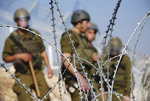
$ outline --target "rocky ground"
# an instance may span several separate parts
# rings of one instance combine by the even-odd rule
[[[15,81],[11,76],[9,73],[5,72],[6,71],[2,68],[0,68],[0,101],[17,101],[17,97],[15,93],[13,92],[12,87],[15,82]],[[58,83],[55,88],[53,90],[49,95],[51,99],[51,101],[60,101],[61,98],[59,92],[59,88]],[[47,76],[47,74],[45,74],[45,78],[50,88],[54,87],[54,86],[56,83],[58,79],[58,76],[56,75],[54,75],[52,79],[48,79]],[[12,67],[10,67],[10,72],[13,73],[15,72],[15,69]],[[63,101],[65,101],[66,97],[64,94],[62,96]],[[70,101],[71,101],[70,96],[67,92],[68,96],[67,96],[69,100]],[[61,89],[62,93],[64,92],[64,90],[61,85]]]

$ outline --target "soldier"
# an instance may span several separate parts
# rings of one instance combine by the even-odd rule
[[[99,61],[99,57],[97,49],[94,47],[92,43],[95,39],[97,33],[99,33],[99,31],[97,25],[91,22],[90,21],[90,26],[85,33],[85,35],[87,42],[89,46],[89,50],[88,48],[89,52],[88,53],[89,57],[93,57],[88,60],[88,61],[95,65],[95,67],[98,67],[97,62],[98,59]],[[99,80],[100,78],[98,74],[96,75],[92,75],[96,73],[96,69],[90,65],[88,65],[90,64],[86,65],[86,69],[87,67],[89,68],[88,71],[89,77],[92,81],[93,78],[95,80],[93,84],[94,89],[93,87],[93,89],[96,94],[96,95],[101,94],[100,87],[101,89],[101,86],[99,82],[101,80]],[[100,96],[97,97],[98,101],[102,101],[102,97]]]
[[[130,97],[130,89],[131,81],[130,83],[131,76],[130,78],[131,63],[130,59],[127,55],[123,55],[123,56],[120,63],[119,64],[118,71],[117,69],[117,74],[116,74],[113,88],[113,92],[120,93],[118,94],[123,94],[124,98],[122,97],[120,97],[121,101],[129,101]],[[114,58],[112,57],[119,55],[121,52],[122,47],[123,47],[122,43],[120,39],[116,37],[113,37],[110,42],[111,42],[110,45],[110,55],[109,57],[112,58],[113,58],[109,63],[109,75],[110,83],[109,81],[110,85],[113,79],[114,71],[116,68],[117,62],[118,64],[119,56]],[[104,62],[107,61],[108,58],[107,51],[108,53],[108,46],[106,46],[105,51],[105,52],[103,60]],[[104,66],[103,68],[104,72],[104,73],[107,77],[106,73],[107,75],[107,69],[108,61]],[[119,101],[119,100],[115,94],[113,94],[112,99],[112,101]],[[107,90],[107,85],[105,81],[104,86],[106,92]],[[127,98],[129,99],[126,99]]]
[[[93,60],[89,62],[94,63],[98,60],[99,60],[98,52],[96,48],[92,45],[92,43],[95,39],[97,31],[98,33],[98,29],[97,25],[91,22],[90,21],[90,26],[85,33],[85,36],[89,47],[89,51],[90,49],[92,53],[89,55],[93,55],[88,57],[93,57],[91,59]]]
[[[85,37],[84,39],[82,32],[83,34],[87,29],[89,27],[89,23],[90,17],[88,13],[86,11],[82,10],[76,10],[73,14],[71,19],[71,23],[72,23],[74,27],[70,30],[68,31],[71,36],[71,39],[75,42],[73,43],[80,58],[81,57],[87,60],[88,60],[86,55],[85,52],[87,50],[85,50],[88,46],[89,45],[84,43],[86,43]],[[73,69],[74,67],[72,68],[66,60],[65,57],[62,57],[63,66],[62,67],[62,72],[65,72],[64,76],[67,89],[71,95],[72,101],[77,101],[81,100],[80,97],[79,93],[79,89],[77,81],[77,78],[75,73]],[[68,58],[71,63],[73,63],[73,59],[72,57],[75,53],[73,49],[73,47],[70,43],[69,36],[68,38],[67,32],[66,32],[62,34],[61,41],[61,49],[64,55]],[[84,88],[82,91],[85,90],[85,92],[88,92],[88,84],[83,72],[83,70],[78,61],[77,59],[76,63],[77,62],[76,64],[78,76],[79,77]],[[63,71],[67,68],[67,72]]]
[[[45,50],[45,47],[41,38],[38,36],[30,32],[18,28],[18,29],[11,33],[11,35],[6,39],[4,48],[3,53],[3,60],[6,62],[13,62],[14,66],[16,70],[15,76],[20,79],[22,83],[24,83],[27,88],[35,89],[35,87],[32,78],[29,66],[29,61],[32,61],[35,72],[35,74],[38,84],[41,96],[40,97],[42,99],[49,90],[49,88],[44,78],[44,75],[42,71],[42,59],[44,59],[45,63],[48,68],[49,79],[50,78],[54,75],[53,74],[51,67],[50,67],[47,54]],[[29,30],[29,25],[28,25],[30,17],[29,13],[24,9],[22,8],[18,9],[17,9],[14,15],[14,19],[18,26],[26,29],[27,27]],[[14,92],[16,93],[19,101],[30,101],[32,100],[30,96],[31,96],[30,94],[26,93],[25,89],[19,87],[21,86],[17,83],[15,83],[15,84],[13,87]],[[35,30],[31,29],[30,30],[35,32],[39,34],[40,33]],[[49,101],[49,98],[47,98],[47,101]]]

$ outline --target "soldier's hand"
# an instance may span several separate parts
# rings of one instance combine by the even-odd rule
[[[49,79],[53,77],[53,72],[51,68],[48,68],[48,77]]]
[[[93,61],[95,61],[99,60],[99,55],[97,53],[93,53],[92,57]]]
[[[20,53],[18,54],[17,55],[18,59],[20,59],[24,61],[24,62],[28,62],[28,61],[32,60],[32,55],[28,53]]]
[[[87,93],[88,89],[88,85],[87,81],[84,77],[79,75],[79,77],[81,81],[82,85],[80,85],[80,86],[83,91],[83,88],[81,87],[84,87],[84,89]]]
[[[104,95],[104,99],[107,100],[107,92],[106,94],[104,89],[103,91]]]
[[[124,101],[130,101],[130,97],[127,95],[126,95],[123,100]]]

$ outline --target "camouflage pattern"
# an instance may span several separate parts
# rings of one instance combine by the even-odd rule
[[[23,32],[25,33],[24,35],[20,35],[17,30],[13,32],[6,40],[3,52],[3,59],[6,60],[4,59],[8,56],[14,55],[18,53],[24,53],[24,51],[17,45],[16,44],[10,37],[12,36],[25,48],[28,53],[32,54],[32,61],[35,72],[39,86],[40,92],[42,94],[41,99],[47,93],[49,88],[48,87],[44,78],[44,76],[42,72],[42,66],[41,51],[42,53],[45,49],[45,45],[44,47],[42,39],[38,36],[33,34],[34,33],[27,32]],[[25,83],[27,88],[29,87],[34,89],[34,86],[30,69],[28,62],[24,62],[21,60],[16,60],[13,62],[16,69],[16,77],[20,78],[23,83]],[[20,87],[18,83],[15,83],[14,87],[13,88],[14,91],[18,96],[19,101],[31,101],[31,98],[29,94],[26,94],[25,90]],[[39,34],[38,32],[32,29],[30,30],[33,31]],[[18,63],[20,63],[20,65],[15,65]],[[18,67],[19,66],[21,67]]]

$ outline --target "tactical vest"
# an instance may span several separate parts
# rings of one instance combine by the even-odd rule
[[[9,39],[10,38],[15,44],[13,48],[14,52],[13,54],[21,53],[25,53],[26,52],[32,54],[32,59],[33,67],[36,69],[40,69],[42,66],[42,61],[40,49],[38,46],[37,39],[38,36],[37,36],[34,34],[27,32],[28,35],[25,35],[24,37],[20,35],[17,31],[15,31],[10,35]],[[21,61],[23,65],[27,67],[28,69],[29,67],[29,66],[28,62],[25,62]],[[12,36],[16,41],[18,42],[14,42],[14,40],[12,40]],[[23,45],[21,47],[16,43],[20,43],[18,44]],[[14,64],[16,64],[16,61],[14,61]],[[14,67],[17,68],[19,67]],[[22,49],[23,48],[25,49]]]

